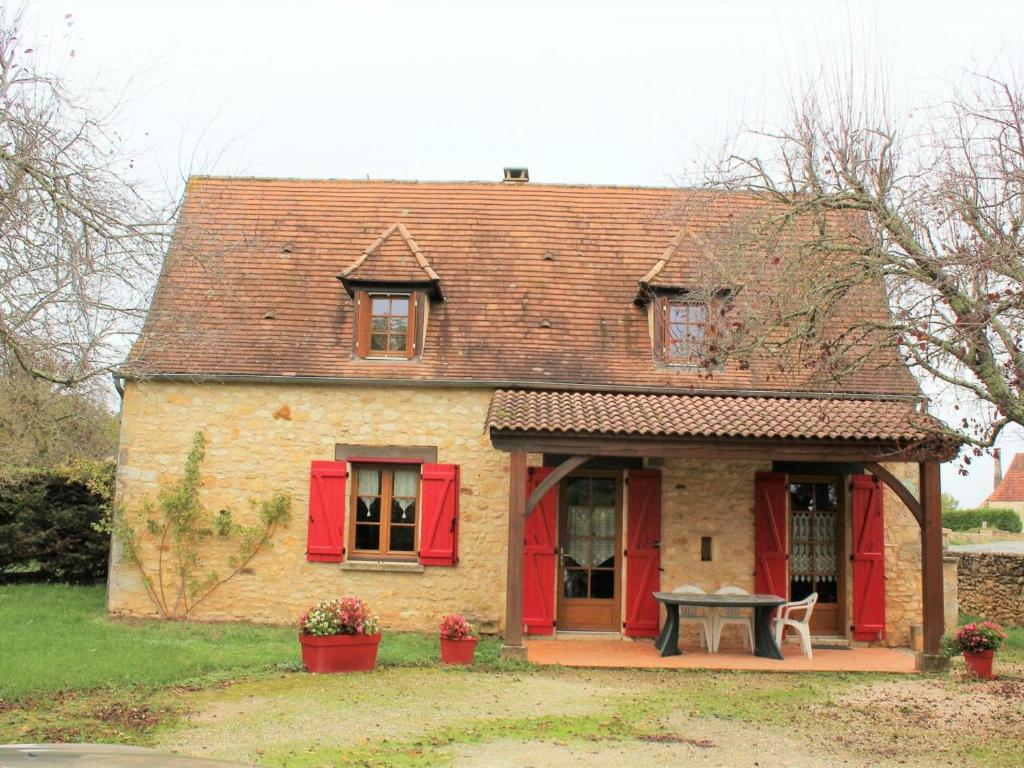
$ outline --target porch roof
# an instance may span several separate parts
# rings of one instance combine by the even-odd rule
[[[574,452],[584,454],[610,453],[644,443],[650,449],[658,447],[686,450],[685,446],[712,445],[731,451],[743,446],[746,451],[763,452],[773,445],[772,458],[784,458],[787,452],[828,447],[833,454],[841,448],[851,454],[845,458],[916,460],[923,456],[946,459],[957,452],[958,444],[940,436],[941,423],[921,410],[918,403],[906,400],[827,397],[731,396],[576,392],[537,390],[497,390],[491,400],[486,424],[495,447]]]
[[[794,438],[851,440],[855,439],[918,442],[934,435],[938,422],[907,401],[862,399],[671,395],[498,390],[491,400],[487,424],[491,432],[547,433],[676,437]]]

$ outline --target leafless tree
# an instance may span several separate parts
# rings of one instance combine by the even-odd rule
[[[949,430],[978,448],[990,446],[1007,424],[1023,425],[1024,333],[1024,93],[1018,80],[967,74],[960,86],[952,86],[947,98],[896,117],[882,88],[854,89],[849,78],[827,78],[797,92],[784,128],[741,133],[704,176],[709,189],[751,194],[759,201],[702,243],[708,257],[701,273],[709,288],[738,285],[743,299],[723,317],[718,359],[770,354],[792,365],[812,366],[838,381],[882,359],[908,364],[931,395],[938,393],[957,414]],[[858,310],[884,297],[888,305],[888,317]]]
[[[35,63],[47,59],[21,34],[22,12],[11,12],[0,2],[0,363],[57,387],[74,387],[112,369],[126,354],[131,335],[136,332],[145,311],[169,230],[167,212],[151,205],[132,178],[132,162],[113,126],[114,113],[90,103],[89,94],[76,93],[59,74],[46,71]]]

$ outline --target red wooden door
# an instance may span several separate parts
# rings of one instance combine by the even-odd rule
[[[523,621],[527,634],[552,634],[554,630],[555,602],[556,531],[557,519],[558,495],[556,484],[542,499],[526,520],[524,533],[523,608]],[[553,469],[533,467],[529,469],[526,492],[527,498]]]
[[[628,483],[626,602],[625,635],[632,637],[652,637],[658,634],[659,608],[652,593],[660,590],[661,489],[661,473],[655,470],[629,470]]]
[[[878,478],[868,475],[856,475],[852,477],[853,577],[854,586],[853,603],[853,625],[854,639],[867,641],[881,639],[885,634],[884,520],[883,507],[883,490]]]
[[[759,594],[773,594],[788,600],[788,522],[787,518],[788,500],[788,480],[786,474],[772,473],[756,473],[755,481],[755,592]]]

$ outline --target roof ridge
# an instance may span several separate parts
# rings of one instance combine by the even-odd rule
[[[623,184],[597,183],[547,182],[510,183],[502,181],[463,179],[410,179],[388,178],[307,177],[291,176],[240,176],[209,174],[195,174],[189,177],[188,182],[199,181],[248,181],[284,183],[297,182],[316,184],[348,183],[353,184],[400,184],[404,185],[439,186],[489,186],[520,189],[543,188],[596,189],[696,192],[739,197],[752,196],[748,193],[729,190],[710,189],[698,186],[680,185]]]

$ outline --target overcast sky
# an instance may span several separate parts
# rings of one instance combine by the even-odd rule
[[[783,117],[786,83],[812,76],[841,49],[884,72],[898,102],[911,105],[939,94],[963,69],[988,70],[998,58],[1020,61],[1024,45],[1024,4],[1017,2],[746,2],[494,3],[278,2],[39,0],[29,7],[38,45],[73,78],[113,97],[129,84],[119,123],[127,140],[141,152],[137,170],[157,185],[174,185],[187,172],[272,176],[498,180],[504,165],[528,165],[532,181],[666,186],[681,178],[741,122],[755,124]],[[977,460],[969,478],[958,477],[954,465],[944,467],[944,487],[966,504],[977,504],[991,489],[991,460]],[[1009,440],[1004,454],[1024,449],[1024,440]]]

